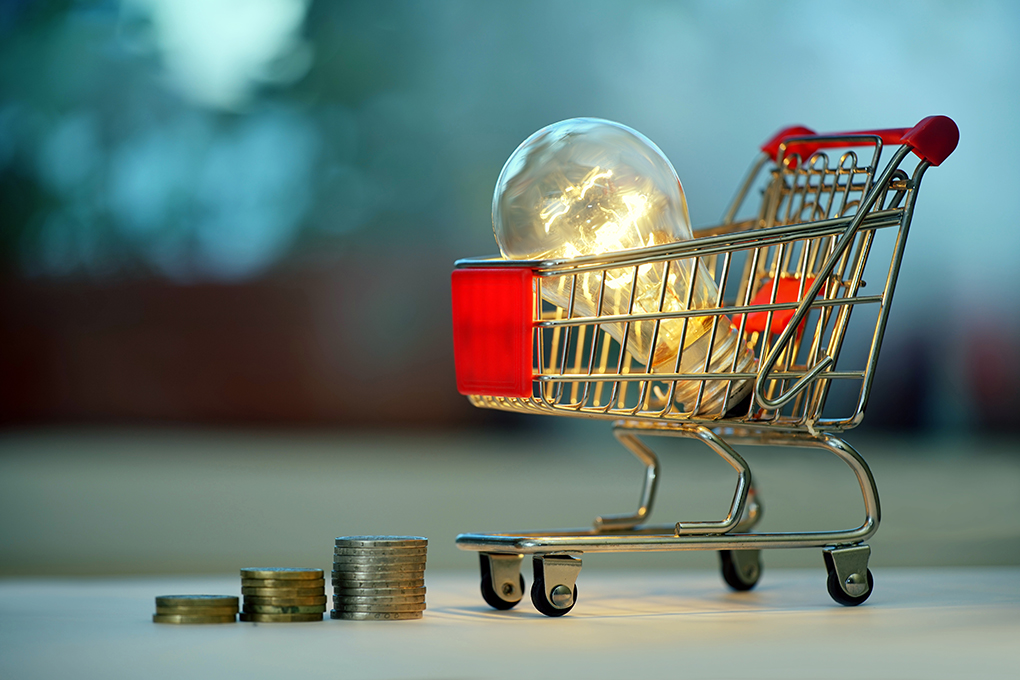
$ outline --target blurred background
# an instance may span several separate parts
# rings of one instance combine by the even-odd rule
[[[182,559],[137,537],[155,527],[186,537],[203,521],[181,516],[173,486],[204,470],[225,485],[242,483],[227,470],[260,468],[265,478],[245,482],[269,494],[285,460],[300,460],[307,478],[341,476],[366,520],[323,534],[426,531],[395,511],[373,523],[363,506],[374,502],[367,474],[376,467],[401,468],[410,489],[421,474],[448,478],[455,506],[458,487],[482,498],[527,475],[522,449],[559,455],[563,470],[584,470],[589,436],[562,419],[509,416],[473,409],[454,389],[448,279],[455,258],[495,253],[490,217],[491,194],[502,163],[523,139],[546,124],[574,116],[604,117],[632,126],[659,144],[679,172],[695,226],[716,223],[761,142],[785,125],[802,124],[820,131],[909,126],[931,113],[951,116],[962,130],[958,151],[925,176],[867,417],[857,436],[878,438],[880,451],[925,455],[934,441],[954,471],[984,469],[955,509],[983,497],[1003,523],[992,563],[1020,562],[1017,414],[1020,410],[1020,231],[1012,219],[1020,148],[1020,6],[1010,2],[856,2],[852,6],[807,2],[478,2],[274,0],[1,1],[0,6],[0,428],[4,555],[0,573],[58,572],[45,532],[70,521],[63,539],[101,546],[83,572],[233,569],[244,513],[226,502],[233,519],[201,540],[233,548],[198,550]],[[261,522],[278,517],[279,556],[302,550],[288,539],[286,514],[261,507]],[[930,520],[912,465],[903,464],[903,489],[915,488],[918,523]],[[132,550],[107,535],[113,525],[136,532]],[[410,450],[419,445],[449,466],[431,468]],[[992,450],[987,469],[958,458]],[[193,489],[188,497],[201,508],[220,507]],[[590,440],[613,449],[604,426]]]

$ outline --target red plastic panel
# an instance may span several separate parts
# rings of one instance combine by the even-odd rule
[[[780,277],[775,303],[789,303],[799,301],[798,294],[800,286],[800,279],[792,277]],[[771,334],[780,334],[793,317],[795,309],[773,311],[771,327]],[[768,312],[754,312],[748,314],[745,328],[745,332],[764,332]],[[772,279],[766,279],[750,304],[755,305],[769,304],[773,288]],[[806,293],[814,283],[814,278],[808,277],[803,284]],[[798,328],[797,337],[799,338],[804,329],[805,319]],[[738,325],[740,321],[740,315],[736,315],[733,324]]]
[[[532,339],[534,295],[531,270],[526,268],[456,269],[452,275],[453,333],[457,389],[462,394],[513,397],[530,397],[532,393],[532,372],[533,352]]]

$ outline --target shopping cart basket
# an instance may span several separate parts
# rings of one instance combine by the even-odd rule
[[[457,536],[458,548],[480,552],[482,596],[495,609],[510,609],[524,597],[523,555],[533,555],[532,602],[545,615],[562,616],[575,605],[581,554],[588,552],[719,550],[724,580],[737,591],[753,588],[761,574],[760,549],[822,547],[829,595],[839,604],[856,605],[866,600],[874,588],[866,542],[880,522],[879,495],[866,460],[836,435],[861,423],[871,387],[921,179],[928,166],[940,164],[957,147],[958,129],[950,118],[934,115],[909,128],[820,135],[802,127],[786,128],[766,143],[719,226],[696,232],[694,240],[566,260],[514,261],[491,258],[459,260],[452,276],[455,359],[459,389],[475,406],[519,412],[611,419],[616,438],[646,466],[639,507],[632,515],[598,517],[591,529]],[[854,471],[863,497],[865,520],[856,528],[828,531],[754,533],[763,511],[749,469],[733,445],[771,445],[820,448],[834,453]],[[659,463],[644,436],[688,437],[703,441],[737,471],[737,485],[725,519],[648,525],[659,477]],[[712,334],[736,333],[749,361],[709,366],[681,373],[679,353],[672,372],[627,348],[627,334],[641,324],[652,324],[652,343],[667,324],[682,334],[696,323]],[[670,268],[684,266],[692,276],[712,276],[719,294],[712,304],[664,310],[661,292],[658,312],[633,308],[634,289],[641,274],[655,268],[664,291]],[[600,302],[608,281],[630,281],[630,313],[603,314],[601,305],[579,304],[579,290],[597,290]],[[756,217],[738,219],[757,187],[762,198]],[[880,163],[886,145],[893,148],[888,162]],[[542,295],[551,289],[568,292],[565,296]]]

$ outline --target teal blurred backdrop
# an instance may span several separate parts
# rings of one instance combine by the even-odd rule
[[[925,179],[865,427],[944,432],[1014,430],[1020,402],[1020,232],[1014,222],[1020,139],[1020,9],[1012,2],[783,2],[333,2],[302,0],[133,0],[94,2],[0,2],[0,422],[7,426],[62,423],[173,423],[356,426],[530,423],[471,410],[454,389],[447,280],[454,258],[495,252],[490,221],[491,191],[502,164],[520,141],[547,123],[574,116],[608,117],[640,130],[663,149],[681,176],[695,226],[715,223],[760,143],[780,127],[800,123],[821,131],[907,126],[932,113],[953,116],[962,132],[958,151]]]

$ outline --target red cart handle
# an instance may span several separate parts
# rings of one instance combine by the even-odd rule
[[[905,144],[911,147],[915,154],[933,166],[939,166],[955,149],[959,140],[959,129],[951,118],[944,116],[928,116],[911,128],[882,129],[851,132],[819,134],[808,128],[801,126],[795,126],[782,129],[761,146],[761,150],[776,161],[778,157],[780,147],[788,140],[797,139],[787,144],[786,153],[798,153],[803,159],[807,159],[818,149],[846,146],[845,137],[871,135],[878,136],[884,144],[896,145]],[[802,139],[806,137],[816,137],[833,138],[814,141]]]

